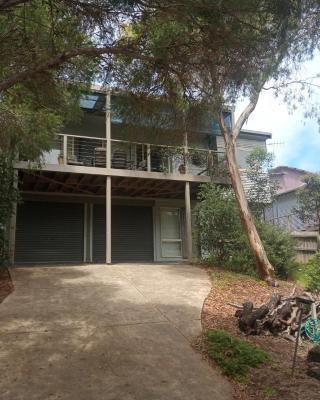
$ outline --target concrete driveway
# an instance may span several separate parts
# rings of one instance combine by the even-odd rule
[[[230,384],[216,371],[212,370],[190,346],[190,338],[200,331],[200,315],[203,302],[210,288],[206,272],[196,267],[185,265],[152,265],[122,264],[109,266],[105,265],[66,267],[17,268],[12,271],[16,290],[0,305],[0,391],[2,400],[169,400],[173,399],[196,400],[228,400],[232,398]]]

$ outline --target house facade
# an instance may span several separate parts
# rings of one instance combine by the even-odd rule
[[[16,165],[17,180],[23,200],[17,206],[16,212],[12,219],[10,234],[10,247],[11,263],[18,264],[148,262],[175,262],[193,259],[196,251],[192,236],[192,208],[196,201],[200,185],[204,183],[229,184],[222,137],[214,124],[209,123],[203,128],[175,135],[169,129],[157,134],[143,124],[132,131],[117,115],[113,108],[118,95],[98,89],[82,98],[80,103],[85,113],[80,123],[66,128],[57,137],[50,151],[45,154],[40,164],[21,159]],[[257,145],[265,146],[265,141],[272,135],[244,130],[240,135],[237,152],[239,166],[245,160],[244,153]],[[226,112],[226,122],[231,125],[233,121],[232,112]]]

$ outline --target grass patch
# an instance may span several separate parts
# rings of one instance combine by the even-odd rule
[[[278,396],[278,392],[275,388],[271,387],[268,387],[264,389],[263,392],[264,393],[266,397],[276,397]]]
[[[253,276],[249,276],[241,273],[228,271],[226,270],[215,269],[210,271],[210,276],[212,283],[213,286],[221,288],[232,285],[232,284],[242,282],[240,281],[248,282],[257,283],[262,286],[267,286],[266,282],[262,281],[257,278]]]
[[[222,281],[227,283],[231,283],[238,280],[242,280],[255,279],[250,276],[225,270],[220,270],[219,269],[211,271],[210,275],[213,282],[218,281]]]
[[[228,376],[239,382],[244,382],[250,369],[251,368],[255,368],[269,360],[268,354],[255,346],[237,338],[222,330],[209,330],[206,334],[206,341],[208,345],[208,354],[217,364],[223,371]]]

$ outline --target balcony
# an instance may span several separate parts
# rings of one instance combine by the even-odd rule
[[[61,134],[57,136],[51,151],[44,154],[42,164],[48,168],[53,165],[101,168],[115,170],[121,175],[121,171],[136,171],[138,177],[140,172],[149,173],[151,178],[152,173],[160,173],[166,177],[189,176],[198,177],[200,182],[205,180],[200,177],[207,177],[207,182],[212,178],[220,178],[224,181],[228,176],[224,152],[210,150],[191,148],[186,149],[184,146],[169,146],[135,142],[114,139],[110,139],[110,164],[107,163],[108,151],[107,139],[94,137]]]

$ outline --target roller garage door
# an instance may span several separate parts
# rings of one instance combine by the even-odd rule
[[[26,202],[18,206],[16,234],[16,250],[15,259],[16,263],[76,263],[83,262],[83,246],[84,208],[83,204],[75,203]]]
[[[153,220],[152,207],[128,206],[112,206],[112,262],[154,261],[153,238]],[[105,245],[106,241],[105,230],[105,217],[106,211],[104,205],[94,205],[93,214],[93,262],[105,262]]]

